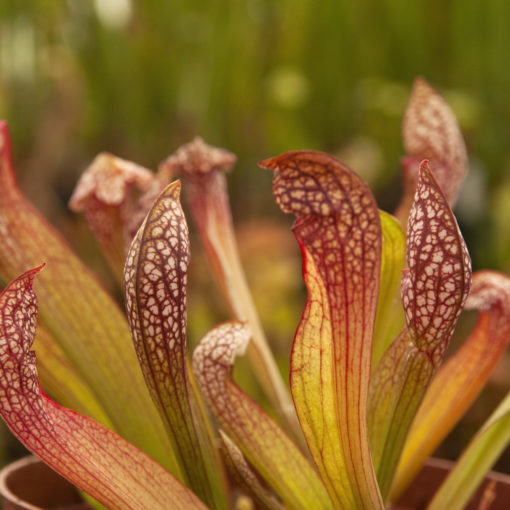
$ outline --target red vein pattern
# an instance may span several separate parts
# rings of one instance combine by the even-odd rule
[[[291,366],[291,386],[298,415],[302,423],[310,419],[310,405],[325,407],[311,420],[324,420],[320,416],[335,408],[337,431],[345,465],[345,473],[328,472],[329,479],[337,481],[327,490],[339,491],[337,479],[345,477],[350,485],[355,504],[362,508],[378,508],[382,506],[370,455],[366,423],[366,408],[370,371],[372,340],[380,278],[381,230],[378,208],[368,187],[349,169],[333,157],[323,153],[311,152],[290,152],[261,163],[262,167],[274,170],[273,193],[276,201],[284,212],[294,214],[298,218],[293,230],[304,250],[309,253],[318,272],[314,277],[323,281],[327,298],[312,295],[313,288],[307,280],[309,299],[295,338]],[[325,329],[330,327],[333,360],[320,360],[333,371],[333,400],[316,403],[304,402],[296,398],[295,380],[299,384],[301,364],[293,354],[304,349],[298,346],[305,342],[311,343],[310,348],[323,354],[320,338]],[[317,319],[310,311],[318,306],[325,308],[322,320],[326,317],[330,325],[317,324],[316,339],[304,338],[310,322]],[[311,450],[318,465],[323,463],[321,451],[326,445],[316,445]],[[320,386],[322,376],[320,371],[306,383]],[[307,442],[313,441],[308,433]]]
[[[332,508],[328,495],[317,474],[304,456],[275,421],[270,417],[230,379],[235,356],[244,354],[249,338],[249,331],[243,323],[229,322],[218,326],[212,330],[200,341],[193,354],[193,370],[206,400],[220,424],[238,446],[246,458],[273,488],[288,508]]]
[[[189,262],[189,242],[186,222],[179,201],[180,183],[176,182],[169,186],[154,205],[132,243],[125,265],[125,293],[127,313],[137,354],[148,385],[153,396],[165,389],[158,386],[168,377],[172,379],[171,390],[179,393],[179,400],[187,401],[188,385],[186,374],[186,295],[187,273]],[[159,404],[164,397],[160,395],[156,398]]]
[[[211,477],[218,479],[222,474],[221,469],[207,464],[208,456],[214,457],[211,444],[204,443],[208,438],[202,439],[199,419],[193,419],[196,408],[195,398],[188,377],[186,343],[186,293],[187,273],[190,257],[187,225],[179,202],[180,184],[177,180],[164,189],[152,207],[134,239],[127,256],[125,271],[125,296],[127,312],[135,347],[147,385],[166,425],[174,449],[184,470],[188,483],[210,505],[215,501],[215,492],[211,485]]]
[[[474,330],[459,350],[442,365],[435,376],[425,396],[409,434],[398,469],[396,482],[391,495],[392,501],[398,497],[422,466],[425,461],[452,429],[479,394],[510,343],[510,278],[506,275],[492,271],[474,272],[472,284],[465,307],[479,309],[480,313]]]
[[[435,180],[426,160],[420,166],[420,175],[416,191],[416,196],[410,215],[407,234],[407,257],[409,268],[404,274],[402,280],[402,300],[410,334],[419,349],[428,353],[434,366],[438,366],[443,356],[456,323],[467,297],[471,281],[471,263],[469,255],[456,221],[439,186]]]
[[[137,202],[133,191],[148,192],[156,183],[156,177],[151,171],[136,164],[119,158],[107,153],[100,153],[82,175],[69,202],[69,207],[76,212],[83,212],[90,227],[100,244],[107,259],[116,273],[122,276],[126,252],[134,235],[147,211],[145,210],[134,231],[132,231],[132,215],[138,209]]]
[[[390,346],[377,366],[371,384],[368,411],[371,444],[380,487],[384,498],[388,494],[406,437],[419,405],[432,378],[441,363],[452,333],[469,291],[471,276],[471,265],[467,249],[452,212],[426,161],[420,165],[420,173],[413,205],[410,214],[407,233],[407,260],[409,268],[404,271],[401,284],[401,293],[407,327]]]
[[[46,396],[40,388],[37,376],[35,352],[30,350],[35,334],[37,315],[37,300],[31,284],[42,266],[25,273],[12,282],[0,296],[0,413],[11,430],[25,446],[64,477],[108,507],[114,509],[206,509],[205,505],[191,492],[155,461],[119,436],[93,420],[61,407]]]
[[[404,194],[402,203],[399,207],[399,218],[403,214],[407,215],[412,202],[417,180],[419,163],[424,159],[429,159],[431,168],[435,177],[451,206],[456,202],[459,190],[467,171],[467,155],[464,141],[454,114],[441,95],[422,78],[417,78],[415,82],[403,121],[403,141],[408,157],[403,159]]]
[[[225,174],[231,170],[236,160],[236,156],[226,150],[210,146],[200,138],[196,138],[191,142],[182,146],[160,166],[159,174],[160,178],[165,174],[182,176],[185,182],[184,191],[203,247],[218,283],[235,319],[249,322],[253,340],[249,344],[247,353],[250,364],[256,377],[278,416],[285,419],[296,437],[301,437],[297,420],[289,393],[283,381],[260,322],[244,273],[238,251],[229,201]]]
[[[153,405],[139,369],[138,361],[133,350],[129,329],[125,315],[115,301],[108,295],[95,276],[78,258],[62,237],[45,219],[23,195],[16,184],[11,155],[11,147],[7,125],[0,120],[0,246],[0,278],[8,282],[28,269],[46,261],[47,266],[35,283],[40,302],[39,310],[41,323],[51,333],[78,375],[90,389],[101,405],[117,432],[177,474],[178,468],[172,454],[163,454],[171,448],[158,413]]]
[[[185,193],[205,250],[219,284],[231,307],[237,316],[245,314],[243,309],[239,309],[243,300],[236,294],[237,288],[228,279],[232,272],[236,272],[239,264],[233,230],[233,225],[228,197],[225,172],[230,172],[236,160],[235,155],[226,150],[210,146],[200,138],[196,138],[191,142],[183,145],[160,165],[159,174],[160,180],[166,175],[168,179],[175,176],[181,176],[185,181]],[[244,317],[238,319],[245,321]]]

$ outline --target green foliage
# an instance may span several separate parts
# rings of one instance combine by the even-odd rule
[[[85,163],[85,155],[105,149],[153,168],[169,151],[198,134],[240,155],[240,171],[234,177],[234,208],[246,214],[267,209],[269,180],[260,178],[253,163],[268,155],[290,149],[316,149],[346,152],[358,158],[370,158],[370,152],[356,142],[369,139],[377,161],[369,160],[374,189],[384,208],[392,209],[398,196],[399,124],[412,78],[420,74],[446,92],[467,136],[473,162],[484,161],[483,175],[488,178],[478,191],[483,201],[478,213],[459,217],[467,226],[468,244],[484,247],[473,252],[475,265],[506,269],[510,264],[510,246],[497,251],[490,240],[497,232],[485,210],[509,165],[510,105],[507,92],[510,84],[510,72],[506,64],[510,36],[505,23],[510,14],[507,2],[417,1],[352,2],[296,0],[239,0],[158,2],[57,0],[52,2],[36,0],[9,2],[0,7],[0,117],[10,119],[21,173],[39,174],[60,171],[58,187],[67,195]],[[44,208],[40,179],[28,193]],[[44,147],[50,125],[55,145],[42,156],[40,148]],[[26,155],[38,154],[38,166],[28,161]],[[254,191],[246,201],[246,189]]]

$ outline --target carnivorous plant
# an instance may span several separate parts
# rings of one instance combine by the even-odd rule
[[[422,79],[416,80],[404,119],[403,199],[393,215],[380,211],[369,188],[352,170],[331,155],[313,151],[289,152],[259,163],[273,174],[273,196],[280,210],[297,218],[292,229],[301,250],[307,299],[290,352],[290,391],[282,379],[254,307],[240,263],[226,189],[225,173],[235,164],[235,155],[195,139],[164,161],[156,173],[106,153],[98,156],[82,177],[70,201],[71,209],[84,213],[124,291],[125,313],[63,240],[26,199],[15,182],[7,123],[0,123],[0,280],[4,283],[0,299],[0,414],[16,437],[47,464],[108,508],[158,509],[233,508],[242,493],[259,507],[273,509],[384,509],[396,502],[430,455],[478,395],[510,341],[510,277],[493,271],[472,271],[469,255],[452,210],[468,165],[465,146],[454,115],[440,95]],[[182,186],[203,245],[233,318],[211,329],[195,348],[190,361],[186,338],[187,275],[190,258],[188,227],[179,199]],[[510,439],[510,394],[475,436],[432,501],[429,509],[462,508]],[[245,352],[275,414],[270,414],[235,383],[231,374],[236,358]],[[478,323],[463,345],[445,361],[445,352],[463,308],[478,309]]]

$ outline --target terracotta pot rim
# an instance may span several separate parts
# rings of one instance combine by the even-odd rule
[[[27,510],[41,510],[41,507],[32,504],[21,498],[14,492],[10,490],[8,483],[9,476],[18,469],[22,469],[37,463],[44,463],[39,458],[33,455],[29,455],[10,463],[0,470],[0,495],[11,502]],[[453,466],[455,466],[456,461],[432,457],[426,461],[426,466],[436,470],[445,472],[450,471]],[[489,471],[485,478],[491,480],[510,486],[510,475],[493,471]],[[84,506],[78,508],[89,508]]]
[[[39,458],[33,455],[28,455],[10,463],[0,470],[0,493],[2,496],[7,498],[14,503],[21,505],[30,510],[40,510],[40,507],[31,504],[22,499],[16,494],[10,490],[7,481],[10,475],[17,470],[38,462],[42,462]]]

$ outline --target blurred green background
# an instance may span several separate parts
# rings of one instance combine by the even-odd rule
[[[290,225],[290,219],[281,217],[270,196],[271,176],[257,168],[256,161],[290,149],[321,149],[338,155],[370,183],[382,208],[392,211],[400,193],[401,121],[413,79],[420,74],[443,93],[457,115],[466,140],[470,158],[470,173],[456,211],[477,269],[484,267],[510,272],[510,29],[510,3],[505,0],[362,0],[355,2],[332,0],[174,0],[170,1],[98,0],[19,0],[0,3],[0,117],[10,121],[17,171],[22,189],[106,279],[106,271],[90,246],[90,238],[82,222],[67,211],[66,203],[80,174],[98,152],[105,150],[153,169],[182,143],[198,135],[239,155],[238,165],[229,179],[233,207],[247,267],[267,327],[285,361],[303,297],[298,255],[289,233],[276,224]],[[465,440],[465,431],[479,423],[510,386],[510,367],[507,359],[492,379],[490,389],[464,420],[467,425],[452,435],[458,439],[439,453],[453,457]],[[211,321],[210,294],[202,294],[192,301],[196,319],[190,327],[198,336]],[[510,472],[510,459],[503,459],[498,466]],[[194,279],[207,278],[198,267]],[[275,279],[274,267],[282,268]]]

